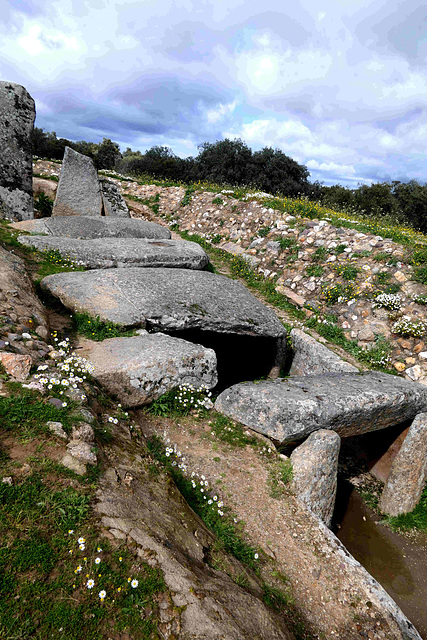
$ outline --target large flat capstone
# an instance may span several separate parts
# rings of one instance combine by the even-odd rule
[[[34,218],[32,180],[32,135],[35,116],[35,104],[33,99],[22,85],[0,80],[0,217],[22,220]]]
[[[19,236],[18,240],[21,244],[33,247],[41,251],[56,250],[65,258],[92,269],[118,267],[122,268],[130,266],[149,267],[163,267],[193,269],[203,269],[209,262],[208,256],[199,244],[181,240],[133,238],[114,238],[80,239],[51,236]]]
[[[102,195],[97,173],[95,166],[91,158],[79,153],[68,147],[65,148],[62,166],[52,216],[74,216],[78,215],[89,216],[101,216],[103,205]]]
[[[427,409],[427,387],[381,372],[350,373],[344,372],[309,376],[299,376],[255,383],[239,383],[225,390],[219,395],[215,404],[216,410],[267,436],[279,444],[294,442],[320,429],[333,429],[343,438],[385,428],[411,419]]]
[[[143,405],[151,402],[170,390],[182,384],[192,385],[198,387],[204,385],[210,389],[217,384],[216,357],[214,351],[178,338],[159,333],[153,334],[138,335],[140,336],[108,339],[98,343],[92,343],[90,351],[84,355],[94,367],[93,377],[111,393],[117,396],[122,404],[127,407]]]
[[[129,268],[125,270],[110,269],[56,274],[44,278],[41,283],[42,288],[61,300],[64,305],[74,311],[83,311],[124,326],[149,326],[160,331],[178,331],[188,329],[254,336],[282,338],[286,331],[273,312],[252,296],[244,286],[233,280],[210,272],[179,269]]]
[[[86,239],[109,238],[136,238],[159,239],[171,239],[170,230],[161,225],[142,220],[134,219],[80,216],[65,216],[63,217],[54,217],[23,221],[11,224],[13,227],[24,232],[41,234],[51,236]]]

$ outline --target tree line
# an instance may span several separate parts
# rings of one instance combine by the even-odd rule
[[[223,185],[251,187],[273,195],[292,197],[301,196],[319,202],[324,206],[335,210],[361,214],[377,218],[382,217],[389,222],[409,225],[422,232],[427,232],[427,185],[414,180],[405,183],[397,181],[361,185],[352,189],[338,185],[326,186],[318,182],[310,182],[308,167],[298,163],[280,150],[267,147],[254,152],[241,139],[233,140],[226,139],[213,143],[205,142],[199,145],[197,157],[179,158],[168,146],[154,146],[144,153],[133,151],[129,146],[122,155],[118,144],[105,137],[100,144],[83,141],[73,142],[63,138],[57,138],[56,133],[47,133],[35,127],[33,139],[33,154],[42,157],[62,160],[65,146],[69,146],[79,152],[91,157],[98,169],[113,169],[125,175],[138,175],[147,174],[156,178],[189,183],[208,181]]]

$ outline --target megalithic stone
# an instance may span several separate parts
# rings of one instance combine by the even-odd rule
[[[0,80],[0,217],[18,220],[34,219],[32,177],[32,138],[34,122],[36,113],[34,100],[22,85]]]
[[[64,155],[60,177],[52,214],[54,216],[101,216],[103,204],[101,191],[96,168],[91,158],[79,153],[68,147],[65,147]]]

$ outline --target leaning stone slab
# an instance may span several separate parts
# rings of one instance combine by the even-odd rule
[[[24,232],[61,237],[88,239],[111,238],[135,238],[158,239],[171,239],[171,231],[162,225],[142,220],[132,219],[121,219],[101,217],[68,216],[66,217],[51,217],[14,223],[11,226]]]
[[[101,216],[103,203],[101,190],[96,169],[92,159],[75,151],[69,147],[65,147],[64,156],[52,214],[54,216],[74,216],[78,215],[87,216]]]
[[[418,414],[410,427],[400,450],[394,460],[382,494],[379,506],[382,512],[394,516],[411,512],[418,504],[427,479],[427,413]]]
[[[340,357],[313,338],[299,329],[291,329],[290,336],[294,355],[289,373],[290,376],[299,375],[311,375],[343,371],[354,372],[358,372],[357,368],[341,359]]]
[[[149,403],[180,384],[191,384],[196,387],[203,385],[212,389],[217,383],[216,356],[214,351],[168,335],[157,333],[132,337],[112,338],[94,344],[87,358],[94,368],[93,377],[111,393],[117,396],[122,404],[128,408]]]
[[[118,186],[114,183],[104,178],[99,179],[102,195],[104,215],[108,217],[121,218],[130,218],[130,214],[126,203],[121,194]]]
[[[293,471],[293,478],[291,486],[298,498],[317,516],[328,526],[330,526],[333,514],[336,496],[338,460],[340,445],[340,436],[335,432],[322,429],[311,434],[304,443],[295,449],[291,456]]]
[[[285,335],[285,329],[273,312],[252,296],[244,286],[233,280],[210,272],[179,269],[130,268],[125,270],[110,269],[56,274],[44,278],[41,284],[42,288],[60,299],[65,306],[74,311],[83,311],[124,326],[132,327],[148,325],[160,331],[174,331],[188,329],[198,329],[223,333],[281,338]]]
[[[35,102],[23,86],[0,80],[0,217],[22,220],[34,218],[32,180],[32,135],[35,116]]]
[[[345,372],[308,376],[297,376],[286,379],[236,384],[222,392],[215,403],[216,410],[267,436],[280,445],[297,441],[320,429],[333,429],[343,438],[385,428],[413,418],[419,413],[427,411],[427,387],[380,372],[349,373]]]
[[[17,241],[26,246],[30,246],[42,251],[56,250],[65,258],[91,269],[119,267],[160,267],[190,269],[202,269],[209,263],[209,258],[201,246],[196,243],[180,240],[133,238],[116,238],[82,239],[67,238],[52,236],[48,237],[38,236],[19,236]]]

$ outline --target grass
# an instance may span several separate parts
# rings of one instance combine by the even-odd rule
[[[73,420],[70,416],[70,409],[72,409],[72,403],[68,403],[67,407],[63,408],[58,408],[49,403],[44,399],[42,399],[39,393],[23,388],[18,383],[6,383],[13,395],[4,397],[0,397],[0,414],[2,418],[3,430],[7,432],[19,433],[21,437],[28,438],[32,438],[40,435],[49,434],[49,428],[45,425],[49,421],[57,421],[62,423],[65,430],[70,431]]]
[[[163,576],[159,571],[138,560],[127,550],[114,550],[105,539],[101,540],[90,518],[90,502],[92,497],[90,488],[77,490],[71,486],[61,487],[65,479],[51,471],[48,476],[34,473],[28,478],[12,486],[0,484],[0,531],[3,544],[0,550],[0,636],[6,638],[34,638],[39,640],[60,637],[66,640],[95,640],[109,637],[113,628],[130,632],[134,638],[148,640],[155,637],[158,620],[155,596],[165,590]],[[148,603],[155,614],[147,618],[143,612]],[[129,576],[138,580],[138,586],[133,589],[128,581]],[[77,540],[81,535],[85,540],[85,548],[80,550]],[[89,580],[94,580],[94,588],[88,589]],[[102,601],[99,595],[103,590],[106,596]],[[100,558],[100,564],[95,563],[96,556]]]
[[[155,400],[150,405],[146,407],[146,411],[153,415],[166,417],[167,416],[186,416],[193,412],[197,412],[198,415],[206,415],[207,410],[205,406],[205,402],[211,395],[207,388],[203,386],[195,389],[192,385],[181,384],[179,387],[172,389]]]
[[[224,442],[233,446],[241,447],[245,447],[246,445],[259,446],[259,442],[255,437],[246,435],[242,426],[232,421],[222,414],[216,414],[211,427],[211,432],[222,442]]]
[[[122,326],[109,321],[102,320],[99,316],[93,317],[86,313],[77,313],[72,314],[77,333],[83,335],[88,338],[95,341],[102,341],[108,338],[119,337],[127,337],[136,335],[135,330],[131,330],[127,329]]]
[[[419,502],[413,511],[407,514],[402,514],[398,516],[387,516],[386,520],[393,530],[407,531],[415,529],[416,530],[427,531],[427,485],[426,485],[422,494]]]

